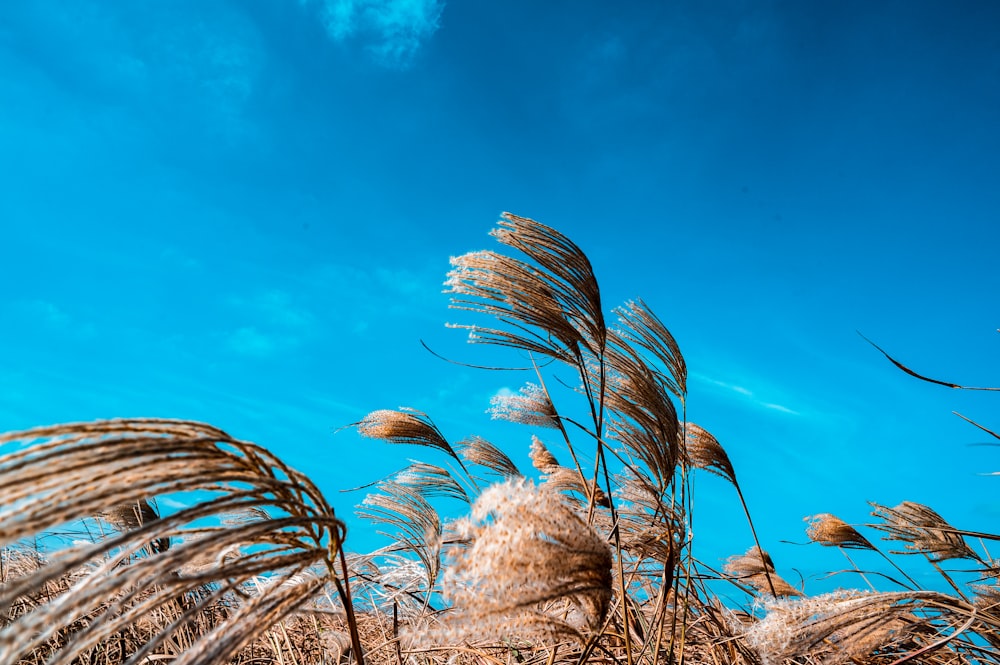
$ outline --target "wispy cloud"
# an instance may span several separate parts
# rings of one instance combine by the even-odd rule
[[[690,378],[703,384],[716,387],[738,396],[756,407],[771,410],[790,415],[801,415],[799,412],[775,401],[771,401],[758,395],[752,390],[741,385],[726,382],[712,378],[702,374],[691,374]]]
[[[10,305],[9,312],[20,320],[36,330],[44,330],[63,337],[84,340],[94,339],[97,329],[93,322],[79,320],[61,303],[45,299],[25,299],[13,301]]]
[[[238,329],[229,336],[228,341],[229,348],[239,354],[262,357],[271,355],[280,345],[276,338],[264,333],[251,326],[246,326]]]
[[[259,357],[265,357],[297,346],[314,332],[315,318],[311,311],[296,303],[288,293],[275,289],[261,291],[249,297],[232,297],[228,304],[239,313],[241,323],[226,337],[229,349],[240,354]]]
[[[320,0],[320,17],[330,37],[339,43],[354,39],[362,41],[378,62],[388,67],[405,68],[411,64],[413,58],[424,42],[438,30],[444,3],[437,0]]]
[[[41,2],[23,10],[6,11],[3,19],[16,27],[35,67],[74,96],[74,101],[96,100],[103,106],[138,106],[147,112],[169,110],[171,123],[177,123],[179,110],[192,114],[194,120],[204,124],[207,113],[216,131],[232,131],[253,91],[261,64],[261,43],[252,22],[238,11],[218,4],[184,14],[173,8],[148,6],[137,12],[126,3],[121,4],[87,1],[46,9]],[[137,119],[134,111],[127,116],[131,122]],[[175,103],[183,95],[184,105]]]

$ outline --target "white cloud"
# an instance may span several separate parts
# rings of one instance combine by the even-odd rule
[[[758,402],[759,405],[765,408],[793,415],[799,415],[798,412],[791,409],[780,404],[775,403],[763,402]]]
[[[228,342],[231,349],[236,352],[241,354],[260,357],[267,356],[274,352],[278,345],[274,339],[252,327],[251,326],[238,328],[229,338]]]
[[[356,37],[366,43],[366,47],[380,63],[387,66],[404,68],[409,65],[421,45],[438,30],[444,3],[439,0],[319,0],[321,4],[320,17],[330,37],[340,43]]]
[[[94,323],[77,319],[62,305],[52,301],[43,299],[13,301],[11,311],[17,316],[31,322],[31,327],[38,329],[42,328],[64,336],[82,340],[92,339],[97,334],[97,329]]]
[[[283,290],[267,289],[247,297],[234,297],[229,299],[229,304],[239,315],[241,324],[227,337],[227,344],[232,351],[244,355],[264,357],[296,347],[314,334],[317,326],[314,314],[308,309],[297,304],[292,296]]]
[[[39,319],[48,325],[61,327],[71,323],[71,317],[62,309],[54,303],[44,300],[33,300],[28,303],[28,309]]]
[[[743,386],[722,381],[699,374],[690,374],[691,378],[703,384],[717,387],[741,397],[758,407],[791,415],[800,415],[799,412],[779,403],[767,400],[756,396],[754,391]]]
[[[281,328],[287,331],[306,332],[313,326],[315,316],[309,310],[296,304],[290,294],[278,289],[268,289],[259,292],[248,298],[242,297],[235,297],[230,299],[230,304],[246,315],[267,326]]]

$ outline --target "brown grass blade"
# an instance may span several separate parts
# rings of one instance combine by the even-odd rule
[[[859,332],[858,334],[889,360],[893,364],[904,372],[920,380],[934,384],[956,389],[976,391],[1000,391],[1000,387],[978,387],[966,386],[950,382],[939,380],[925,376],[916,372],[898,361],[872,341]]]
[[[989,429],[982,425],[959,413],[953,411],[954,414],[995,438],[1000,439],[1000,434]]]

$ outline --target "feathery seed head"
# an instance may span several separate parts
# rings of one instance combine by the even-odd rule
[[[869,662],[866,657],[875,652],[892,653],[912,649],[912,636],[928,628],[915,612],[922,607],[941,605],[936,611],[953,603],[953,598],[934,592],[875,592],[839,591],[811,598],[773,599],[765,601],[766,616],[741,632],[747,643],[757,651],[764,665],[781,665],[805,654],[810,654],[809,662],[819,662],[828,665]]]
[[[550,452],[542,441],[537,436],[533,435],[529,455],[534,467],[541,472],[546,474],[551,473],[557,469],[561,468],[555,456]]]
[[[490,315],[504,323],[513,324],[512,329],[475,328],[476,337],[470,336],[470,341],[515,347],[572,363],[586,350],[596,356],[603,347],[606,331],[600,301],[600,293],[588,259],[577,246],[553,229],[532,220],[505,213],[496,229],[491,233],[499,242],[522,252],[529,260],[523,260],[490,251],[479,251],[452,258],[445,292],[452,294],[451,307]],[[466,324],[454,326],[473,329]]]
[[[530,382],[521,388],[518,394],[496,394],[491,400],[491,406],[488,411],[494,419],[504,420],[539,427],[554,428],[558,427],[558,415],[547,393],[541,386]]]
[[[905,501],[892,508],[869,502],[873,509],[872,515],[883,520],[882,524],[874,524],[870,526],[887,534],[883,539],[899,540],[907,543],[903,551],[894,551],[893,553],[906,554],[925,553],[931,561],[938,562],[953,558],[962,558],[978,560],[978,556],[966,543],[962,536],[938,514],[927,506],[915,502]]]
[[[518,477],[522,475],[519,469],[505,453],[487,440],[477,436],[472,436],[460,442],[459,451],[462,457],[469,462],[486,468],[506,478]]]
[[[437,427],[424,412],[408,408],[401,408],[397,410],[377,410],[370,413],[355,425],[359,433],[363,437],[380,439],[392,444],[407,444],[420,445],[439,449],[457,459],[455,452]]]
[[[730,557],[724,565],[723,570],[735,579],[745,582],[762,594],[771,595],[773,586],[773,595],[778,597],[791,596],[799,596],[803,594],[777,575],[770,555],[754,545],[743,554]]]
[[[448,624],[453,635],[505,637],[551,632],[581,636],[583,632],[597,630],[603,622],[611,600],[612,554],[606,542],[571,509],[565,505],[557,493],[524,479],[513,479],[486,489],[474,503],[470,517],[453,524],[454,531],[469,542],[466,547],[457,549],[442,581],[443,593],[454,603],[455,615]]]
[[[832,514],[825,513],[811,516],[805,518],[809,523],[807,530],[807,536],[813,541],[825,546],[834,546],[849,549],[863,549],[874,550],[875,548],[868,540],[853,527]]]
[[[686,423],[686,442],[685,451],[688,462],[692,467],[705,470],[726,479],[733,485],[737,485],[735,470],[725,450],[713,435],[694,423]]]

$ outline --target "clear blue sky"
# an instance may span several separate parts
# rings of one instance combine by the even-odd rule
[[[850,522],[866,521],[868,498],[890,506],[907,499],[928,503],[958,527],[1000,532],[1000,479],[978,474],[1000,470],[998,449],[968,445],[988,440],[951,410],[998,428],[997,395],[961,393],[906,378],[855,333],[859,330],[920,372],[971,385],[1000,384],[1000,39],[1000,6],[993,2],[436,2],[432,0],[323,0],[60,2],[17,0],[0,4],[0,429],[118,416],[199,418],[267,446],[316,479],[344,515],[361,497],[337,492],[381,477],[423,451],[391,448],[336,430],[372,410],[407,405],[429,412],[451,439],[483,433],[526,464],[530,430],[497,427],[485,413],[490,396],[529,377],[472,371],[442,362],[421,349],[420,340],[460,361],[482,362],[484,349],[466,345],[441,289],[450,256],[493,246],[487,234],[504,209],[540,220],[571,236],[591,257],[608,307],[641,296],[674,332],[691,368],[689,417],[716,434],[732,456],[763,540],[787,578],[844,565],[835,553],[780,544],[804,539],[802,516],[830,511]],[[698,481],[699,552],[712,563],[751,544],[732,490],[711,478]],[[352,523],[352,542],[362,549],[371,542],[370,528]]]

